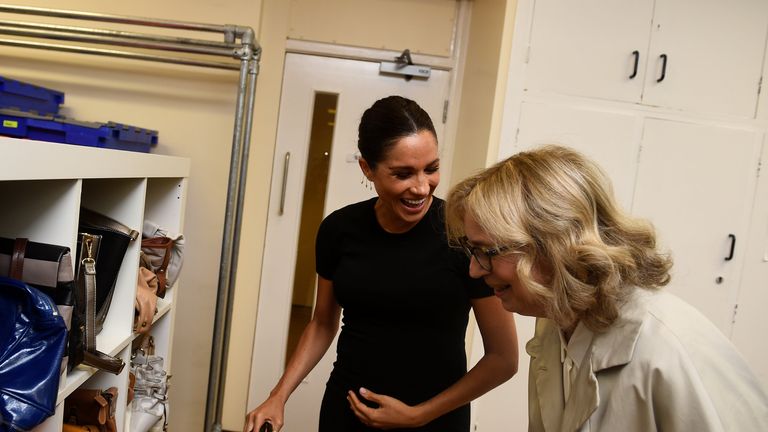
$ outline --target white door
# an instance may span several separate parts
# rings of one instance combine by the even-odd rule
[[[765,311],[768,304],[768,198],[768,176],[764,172],[759,178],[756,192],[755,206],[752,212],[750,234],[746,242],[744,270],[738,297],[738,307],[731,340],[743,355],[764,386],[768,389],[768,344],[759,343],[759,339],[768,331],[768,317]],[[768,135],[763,142],[762,159],[762,168],[768,167]]]
[[[768,23],[768,3],[764,0],[737,0],[725,2],[718,0],[660,0],[655,2],[649,61],[642,103],[654,106],[661,106],[695,112],[731,115],[748,118],[754,118],[763,64],[763,59]],[[662,69],[666,61],[665,77],[660,82]]]
[[[647,49],[654,2],[650,0],[576,0],[572,1],[552,0],[536,0],[528,54],[525,89],[614,100],[636,102],[640,100],[643,83],[643,75],[648,58]]]
[[[378,63],[288,53],[286,57],[270,202],[264,261],[253,355],[248,407],[255,407],[266,398],[284,369],[294,275],[300,228],[300,220],[315,94],[338,94],[329,162],[324,215],[347,204],[371,197],[375,193],[361,184],[362,177],[356,157],[357,128],[362,112],[377,99],[390,95],[401,95],[417,101],[431,116],[437,132],[441,150],[442,182],[436,193],[440,195],[448,188],[452,150],[443,133],[443,109],[449,87],[449,72],[433,70],[428,80],[414,78],[409,81],[400,76],[380,76]],[[321,399],[335,356],[335,340],[327,354],[293,394],[286,408],[285,432],[302,432],[316,429]]]
[[[674,264],[669,289],[702,312],[728,336],[730,336],[738,286],[747,243],[748,221],[755,191],[761,143],[759,133],[747,130],[656,119],[649,119],[645,124],[632,213],[649,219],[656,227],[661,245],[673,253]]]

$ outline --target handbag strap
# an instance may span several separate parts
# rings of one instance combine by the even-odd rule
[[[93,238],[89,235],[84,235],[82,242],[82,251],[79,275],[83,278],[85,287],[85,331],[84,338],[86,351],[96,351],[96,345],[95,331],[96,325],[96,272],[93,246]]]
[[[96,349],[96,275],[95,260],[93,257],[92,240],[89,235],[83,238],[83,251],[80,264],[81,268],[79,273],[84,279],[86,304],[85,309],[84,352],[83,363],[114,374],[119,374],[122,370],[125,364],[122,359],[110,356],[101,352]]]
[[[163,298],[167,285],[167,270],[169,265],[173,247],[174,247],[174,240],[168,237],[155,237],[151,238],[143,239],[140,247],[145,248],[160,249],[164,250],[162,262],[160,266],[156,269],[149,269],[154,271],[158,279],[158,286],[159,296]]]
[[[28,241],[28,238],[16,238],[14,242],[14,247],[9,272],[9,277],[19,280],[22,280],[23,274],[24,258]]]

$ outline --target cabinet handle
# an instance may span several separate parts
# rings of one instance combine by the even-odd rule
[[[631,53],[634,57],[634,65],[632,74],[629,77],[629,79],[633,79],[637,76],[639,61],[639,51],[636,50]]]
[[[733,258],[736,241],[736,236],[733,234],[729,234],[728,236],[731,241],[730,251],[728,256],[726,258],[725,256],[725,261],[729,261]]]
[[[279,211],[279,215],[283,215],[284,211],[286,195],[287,183],[288,175],[290,160],[290,152],[287,152],[285,156],[284,163],[284,169],[281,189],[281,193]]]
[[[667,56],[666,54],[662,54],[661,53],[660,58],[662,61],[662,68],[660,77],[657,79],[657,83],[661,82],[665,79],[667,63]]]

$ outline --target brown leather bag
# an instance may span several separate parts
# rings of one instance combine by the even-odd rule
[[[153,237],[142,239],[141,244],[142,252],[140,265],[152,271],[156,274],[158,282],[157,285],[157,297],[164,298],[168,283],[168,270],[173,252],[174,242],[170,237]]]
[[[64,423],[62,428],[62,432],[100,432],[99,427],[94,425],[73,425]]]
[[[116,387],[111,387],[105,390],[93,389],[85,389],[81,388],[77,389],[65,399],[64,412],[64,422],[72,425],[97,427],[99,432],[117,432],[115,416],[115,412],[118,396],[118,391]]]
[[[149,332],[155,315],[157,312],[157,302],[158,278],[153,272],[146,268],[140,267],[139,269],[135,302],[134,332],[142,334]]]

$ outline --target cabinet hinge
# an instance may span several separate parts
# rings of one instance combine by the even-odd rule
[[[757,170],[756,174],[757,178],[760,178],[760,176],[762,168],[762,160],[758,160],[757,166]]]
[[[442,122],[444,125],[447,121],[447,119],[449,104],[449,100],[446,99],[444,102],[442,117]]]
[[[732,322],[730,323],[735,324],[736,320],[737,312],[738,308],[738,304],[735,304],[733,309]]]

